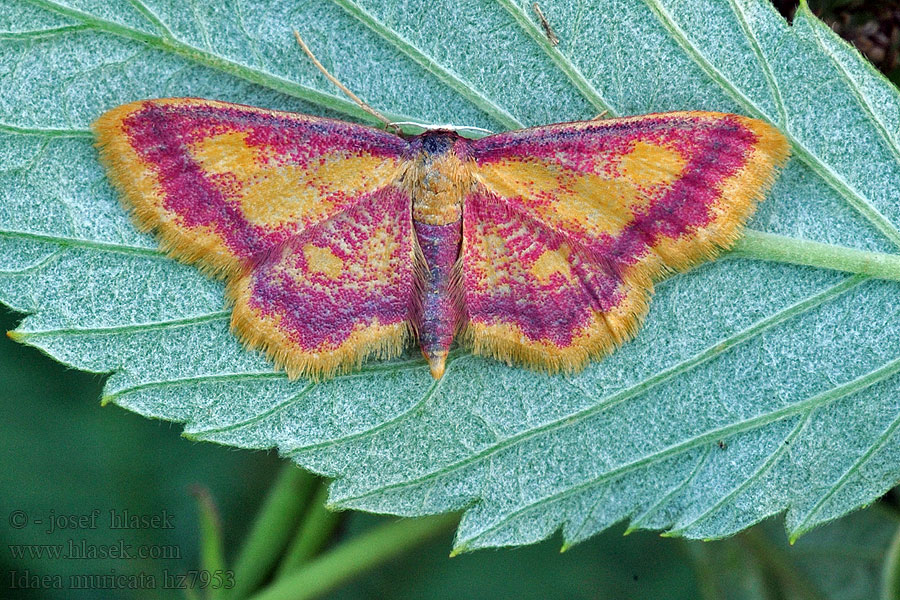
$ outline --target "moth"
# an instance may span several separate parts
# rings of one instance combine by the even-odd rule
[[[165,252],[226,281],[226,296],[233,308],[231,327],[245,345],[263,351],[291,377],[327,378],[358,367],[365,359],[397,357],[413,340],[419,344],[435,378],[442,377],[453,340],[475,353],[549,373],[575,372],[634,336],[647,310],[654,280],[670,272],[685,270],[731,246],[790,153],[784,136],[766,122],[732,114],[693,111],[555,124],[469,139],[445,128],[408,136],[343,121],[194,98],[142,100],[106,111],[93,125],[103,165],[140,230],[155,232]]]

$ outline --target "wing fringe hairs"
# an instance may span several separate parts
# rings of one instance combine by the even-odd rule
[[[635,122],[656,116],[698,118],[733,117],[755,134],[757,139],[751,146],[743,166],[732,176],[720,182],[720,201],[709,207],[716,213],[711,226],[694,231],[690,238],[665,239],[649,247],[646,255],[630,268],[616,269],[629,291],[627,300],[609,312],[594,311],[591,323],[580,331],[585,332],[564,349],[552,344],[541,344],[528,339],[513,327],[466,321],[460,335],[460,342],[475,353],[491,357],[510,365],[523,364],[536,371],[550,374],[558,372],[573,374],[583,370],[589,362],[609,355],[638,332],[647,313],[655,282],[675,272],[684,272],[697,265],[715,258],[723,251],[730,249],[741,236],[743,228],[774,183],[790,155],[790,147],[785,137],[775,128],[759,120],[720,113],[686,111],[615,119],[621,123]],[[604,257],[595,255],[574,237],[557,231],[587,263],[608,269]],[[494,202],[503,203],[501,193],[491,188],[490,181],[482,180],[482,190],[493,197]],[[585,127],[597,121],[555,125],[533,129],[546,130],[568,126]],[[524,219],[529,215],[519,212]]]
[[[293,378],[324,379],[356,369],[369,357],[394,358],[418,338],[435,377],[440,378],[453,334],[473,352],[547,373],[581,371],[590,360],[604,357],[636,334],[647,312],[654,282],[671,272],[686,270],[732,246],[789,155],[788,141],[773,127],[755,119],[719,113],[692,111],[551,125],[493,135],[472,142],[442,129],[407,138],[351,123],[214,101],[187,98],[139,101],[110,110],[93,123],[101,160],[139,230],[157,233],[163,252],[226,281],[226,299],[232,308],[232,329],[244,345],[260,350]],[[455,260],[439,268],[427,263],[417,233],[419,226],[461,229],[462,241]],[[425,315],[424,296],[448,293],[442,312]],[[503,245],[511,232],[527,242],[502,254],[487,238]],[[527,266],[516,262],[537,247],[549,262]],[[446,289],[431,289],[435,277],[448,283]],[[444,252],[433,238],[428,252]],[[455,330],[438,335],[426,326]]]
[[[283,316],[279,314],[263,315],[251,308],[254,270],[284,251],[296,236],[255,254],[242,258],[229,251],[212,227],[192,226],[189,232],[176,214],[163,208],[162,186],[156,172],[139,154],[132,141],[123,132],[124,123],[130,116],[143,109],[151,102],[164,106],[231,108],[239,105],[197,99],[167,99],[152,101],[140,101],[118,107],[103,114],[93,124],[100,159],[123,204],[140,231],[157,234],[161,250],[169,256],[197,267],[206,275],[226,281],[225,294],[227,305],[232,308],[231,328],[242,344],[261,351],[291,378],[305,377],[318,381],[358,369],[367,358],[387,359],[399,356],[417,335],[410,317],[415,309],[415,287],[410,287],[407,318],[398,322],[380,323],[377,317],[350,332],[349,336],[339,344],[324,344],[312,352],[298,352],[295,344],[279,326]],[[347,211],[341,211],[297,233],[309,234],[324,228]],[[411,227],[411,212],[406,210],[408,241],[418,253]],[[238,107],[256,113],[279,116],[292,114],[250,107]],[[313,121],[331,123],[331,120],[309,117]],[[390,184],[395,193],[404,193]]]
[[[182,233],[171,226],[171,221],[160,218],[159,210],[155,204],[160,183],[154,171],[148,168],[126,136],[122,135],[122,123],[145,104],[141,101],[119,106],[104,113],[91,125],[96,137],[95,146],[98,150],[100,161],[113,185],[119,193],[120,202],[129,213],[140,232],[155,234],[164,253],[176,259],[195,266],[208,276],[223,279],[240,273],[244,267],[231,255],[217,251],[215,242],[204,245],[195,241],[187,244]]]

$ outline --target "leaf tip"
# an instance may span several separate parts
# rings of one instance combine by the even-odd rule
[[[101,407],[104,407],[113,402],[114,396],[112,395],[103,395],[100,402]]]
[[[809,16],[814,16],[808,5],[808,0],[800,0],[799,5],[795,12],[795,17],[797,13],[804,13],[804,16],[808,17]]]
[[[466,543],[461,543],[453,548],[448,556],[451,558],[455,557],[467,551],[468,547]]]
[[[678,529],[673,529],[661,532],[659,537],[668,538],[673,538],[682,537],[682,530]]]
[[[8,330],[6,333],[7,337],[14,341],[22,343],[26,336],[22,333],[14,330]]]

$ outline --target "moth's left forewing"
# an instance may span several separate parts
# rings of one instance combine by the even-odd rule
[[[232,329],[246,345],[263,351],[292,376],[329,377],[356,367],[369,356],[391,357],[401,352],[413,333],[410,312],[415,302],[414,249],[409,196],[397,184],[405,165],[406,140],[383,131],[335,120],[195,98],[171,98],[135,102],[107,111],[94,124],[101,160],[139,228],[156,233],[165,252],[227,280],[226,294],[233,306]]]
[[[140,229],[157,233],[165,251],[206,271],[227,277],[241,272],[254,260],[295,234],[343,212],[395,181],[403,164],[404,139],[364,126],[311,116],[195,98],[170,98],[138,101],[108,110],[93,123],[102,164]]]
[[[531,313],[489,310],[484,294],[495,294],[497,306],[502,306],[510,286],[489,291],[476,269],[467,275],[464,292],[469,310],[469,334],[476,350],[500,358],[522,356],[522,362],[543,370],[574,370],[583,367],[589,358],[602,355],[635,333],[646,310],[654,279],[671,270],[683,270],[731,246],[789,154],[788,143],[780,131],[761,121],[723,113],[682,112],[562,124],[500,134],[472,142],[471,157],[476,190],[466,202],[472,214],[488,213],[477,206],[499,202],[515,219],[527,221],[535,231],[547,231],[577,251],[565,255],[580,257],[576,273],[588,294],[578,306],[567,306],[566,322],[574,329],[568,336],[545,337],[533,326]],[[552,297],[552,281],[543,281],[532,272],[517,276],[518,284],[528,287],[529,298]],[[463,251],[463,269],[476,258],[474,250],[479,229],[469,221]],[[518,350],[510,351],[510,343],[490,338],[489,327],[511,327]],[[596,327],[598,314],[608,327]],[[525,255],[506,259],[530,261]],[[528,352],[527,348],[545,348],[543,352]],[[598,274],[604,279],[598,289]]]

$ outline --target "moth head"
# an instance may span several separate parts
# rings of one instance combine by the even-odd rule
[[[491,131],[483,128],[473,126],[446,124],[434,125],[421,123],[413,121],[390,122],[390,126],[395,126],[404,130],[412,130],[411,136],[435,133],[452,133],[460,137],[475,139],[495,133]]]

